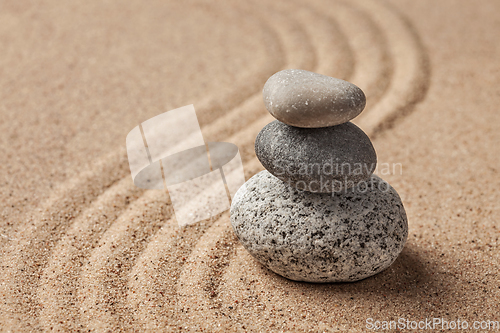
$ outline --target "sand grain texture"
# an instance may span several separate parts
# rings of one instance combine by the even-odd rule
[[[451,320],[499,320],[500,194],[500,112],[500,62],[498,2],[392,0],[239,2],[193,1],[47,2],[8,1],[0,4],[0,157],[0,331],[327,331],[362,331],[367,318],[388,320],[442,317]],[[262,127],[273,120],[262,104],[261,88],[270,75],[285,68],[300,68],[351,81],[366,92],[367,108],[354,122],[372,138],[380,163],[401,163],[403,174],[380,175],[398,191],[407,211],[410,233],[407,245],[395,263],[377,276],[352,284],[314,284],[291,282],[269,271],[255,261],[237,241],[230,226],[228,212],[179,230],[170,201],[164,191],[145,191],[132,186],[124,145],[127,132],[139,123],[158,114],[190,103],[195,105],[205,141],[228,141],[239,146],[247,179],[262,169],[253,150],[254,139]]]

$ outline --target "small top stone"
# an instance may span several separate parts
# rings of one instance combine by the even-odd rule
[[[264,102],[267,109],[275,118],[284,123],[295,127],[312,128],[328,127],[348,122],[362,112],[366,103],[366,99],[362,90],[353,84],[343,80],[327,76],[304,70],[294,69],[288,69],[276,73],[268,79],[264,86],[263,93]]]

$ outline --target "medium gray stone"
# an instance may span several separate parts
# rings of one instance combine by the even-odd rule
[[[290,187],[266,171],[262,171],[253,177],[238,190],[231,204],[231,223],[235,233],[244,247],[261,263],[276,273],[292,280],[314,282],[347,282],[360,280],[381,272],[392,264],[404,247],[408,234],[408,227],[406,215],[403,205],[396,191],[387,183],[374,174],[365,186],[348,190],[344,193],[324,194],[298,191]]]
[[[256,138],[255,151],[258,158],[264,167],[275,176],[298,189],[314,192],[330,193],[354,186],[360,181],[367,180],[376,168],[377,156],[369,138],[362,130],[350,122],[330,127],[309,129],[289,126],[279,121],[273,121],[262,129]]]
[[[327,127],[344,123],[354,118],[362,112],[366,103],[366,98],[362,90],[353,84],[343,80],[299,69],[288,69],[276,73],[268,79],[263,89],[264,102],[267,109],[275,118],[291,126],[311,128]]]

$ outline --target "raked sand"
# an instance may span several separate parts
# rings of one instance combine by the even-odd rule
[[[233,2],[179,1],[36,2],[6,1],[0,4],[0,325],[1,331],[270,331],[367,331],[367,321],[445,319],[449,321],[466,320],[470,327],[477,321],[500,320],[500,111],[499,1],[396,1],[256,1]],[[229,141],[239,146],[247,179],[262,169],[253,152],[253,142],[259,130],[273,119],[265,110],[261,94],[262,85],[270,75],[284,68],[300,68],[352,81],[364,90],[368,98],[367,109],[354,121],[372,138],[381,165],[397,166],[393,173],[379,167],[379,174],[400,193],[408,215],[410,235],[403,253],[389,269],[373,277],[351,284],[309,284],[289,281],[260,266],[240,245],[230,227],[228,213],[179,229],[165,191],[141,190],[132,185],[126,154],[124,137],[137,124],[158,114],[190,103],[195,105],[205,141]]]

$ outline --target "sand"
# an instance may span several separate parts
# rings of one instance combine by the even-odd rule
[[[269,2],[261,0],[248,2],[169,1],[43,2],[12,1],[0,3],[0,215],[0,327],[2,331],[277,331],[366,331],[369,318],[380,321],[443,318],[449,321],[499,321],[500,153],[500,61],[498,1],[430,0]],[[257,132],[273,119],[265,110],[260,91],[268,76],[284,68],[300,68],[348,80],[363,88],[368,98],[366,111],[354,121],[371,137],[381,163],[400,164],[403,170],[380,175],[399,191],[408,215],[410,235],[403,253],[389,269],[375,276],[353,284],[314,284],[291,282],[263,268],[241,247],[230,227],[228,213],[179,229],[165,191],[138,189],[132,184],[125,151],[125,135],[139,123],[159,113],[194,103],[205,141],[228,141],[239,146],[247,179],[263,168],[254,157],[253,144]]]

